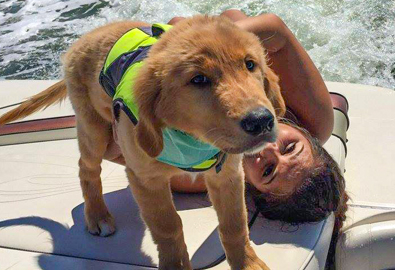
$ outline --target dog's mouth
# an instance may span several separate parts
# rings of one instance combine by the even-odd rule
[[[277,137],[277,132],[272,132],[270,133],[261,135],[249,141],[244,145],[240,147],[231,147],[223,148],[222,150],[227,153],[232,154],[240,154],[253,155],[257,153],[258,153],[264,149],[267,143],[272,143],[276,141]]]

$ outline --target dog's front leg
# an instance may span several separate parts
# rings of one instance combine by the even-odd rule
[[[247,222],[247,215],[244,196],[244,173],[242,168],[241,155],[229,155],[219,175],[210,171],[205,178],[210,198],[217,213],[219,221],[219,231],[223,247],[224,247],[228,262],[232,270],[260,270],[269,268],[256,255],[250,244],[248,227]]]
[[[142,179],[136,176],[131,169],[126,169],[133,195],[139,206],[142,217],[147,225],[158,248],[159,256],[159,270],[192,270],[184,238],[181,219],[177,213],[171,195],[169,180],[161,178],[146,178]]]

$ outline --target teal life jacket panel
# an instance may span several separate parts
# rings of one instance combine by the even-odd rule
[[[113,98],[113,106],[116,119],[120,109],[126,113],[135,126],[138,121],[138,109],[134,99],[133,90],[134,81],[141,66],[142,66],[150,48],[158,39],[161,34],[171,28],[171,25],[159,24],[153,24],[152,27],[145,27],[132,29],[123,35],[114,45],[108,54],[99,78],[100,83],[108,95]],[[226,154],[222,152],[217,148],[211,145],[201,141],[184,132],[170,128],[165,128],[162,130],[164,147],[157,160],[187,171],[196,172],[204,171],[216,166],[216,171],[219,172],[226,158]]]

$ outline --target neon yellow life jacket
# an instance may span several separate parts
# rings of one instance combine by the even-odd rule
[[[159,24],[153,24],[152,27],[145,27],[132,29],[123,35],[114,45],[108,54],[99,79],[100,83],[108,95],[113,98],[113,106],[115,117],[117,120],[120,108],[126,113],[132,122],[136,125],[138,121],[138,109],[134,99],[133,90],[134,80],[138,74],[138,71],[143,64],[150,48],[158,39],[161,34],[171,28],[171,25]],[[164,145],[162,153],[156,159],[160,161],[187,171],[197,172],[204,171],[216,166],[216,171],[219,172],[226,158],[226,154],[221,152],[218,148],[203,142],[182,131],[169,128],[162,129]]]

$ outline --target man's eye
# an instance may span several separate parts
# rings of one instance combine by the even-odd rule
[[[296,142],[295,142],[288,144],[284,151],[284,154],[288,154],[294,151],[296,146]]]
[[[199,74],[192,78],[190,82],[195,85],[197,85],[202,86],[207,84],[211,82],[210,81],[206,76]]]
[[[274,169],[274,165],[272,164],[273,165],[268,166],[265,171],[264,171],[262,176],[265,177],[269,176],[273,171]]]

